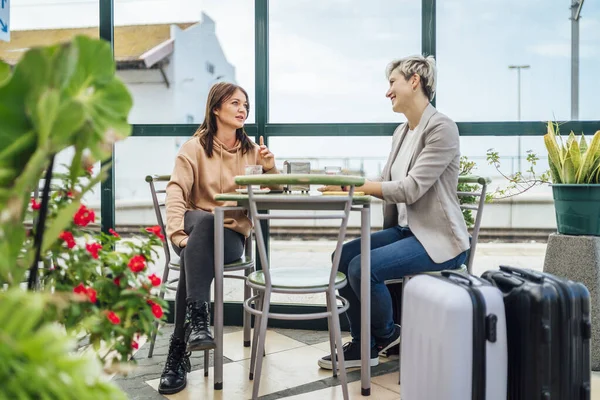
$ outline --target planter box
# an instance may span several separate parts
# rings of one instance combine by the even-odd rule
[[[577,235],[600,236],[600,184],[554,184],[552,185],[558,231],[560,234],[571,235]]]

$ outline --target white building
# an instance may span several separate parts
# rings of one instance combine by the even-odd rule
[[[116,32],[119,28],[134,29],[137,51],[132,54],[119,54],[119,34],[115,32],[115,57],[117,61],[118,74],[128,86],[134,98],[134,107],[130,115],[130,123],[151,124],[200,123],[204,116],[205,101],[211,85],[220,80],[235,82],[235,67],[228,62],[215,33],[215,22],[207,15],[203,13],[201,22],[197,23],[134,26],[130,27],[115,27]]]

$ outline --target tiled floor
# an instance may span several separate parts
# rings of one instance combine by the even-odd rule
[[[260,387],[260,398],[264,400],[286,399],[303,400],[327,400],[342,399],[342,392],[337,378],[332,378],[330,371],[321,370],[317,365],[317,359],[328,353],[327,332],[269,329],[267,336],[267,347]],[[146,359],[147,343],[136,355],[139,365],[134,374],[126,378],[121,377],[114,379],[124,389],[131,399],[216,400],[251,399],[253,381],[248,380],[250,348],[243,348],[241,328],[228,327],[224,339],[224,352],[225,358],[223,391],[213,390],[213,371],[211,358],[208,378],[204,376],[202,352],[194,353],[193,360],[193,370],[188,376],[188,387],[177,395],[161,396],[157,391],[160,373],[166,356],[166,344],[172,328],[168,327],[158,342],[154,359]],[[400,399],[400,387],[398,383],[398,359],[396,355],[389,358],[380,357],[380,365],[372,369],[372,386],[370,399],[377,400]],[[350,399],[367,398],[360,395],[360,380],[359,369],[350,369],[348,374]],[[592,400],[600,400],[600,373],[592,373]]]
[[[319,368],[316,361],[330,351],[327,332],[270,329],[267,334],[267,345],[259,393],[262,399],[330,399],[343,398],[338,379],[331,376],[331,372]],[[211,358],[209,376],[205,377],[203,371],[202,352],[194,353],[193,370],[188,376],[188,385],[185,390],[175,395],[163,397],[156,392],[167,349],[167,342],[171,329],[167,328],[157,344],[155,356],[151,359],[146,359],[147,345],[142,347],[135,357],[140,364],[135,374],[127,378],[120,377],[115,380],[128,394],[132,399],[247,399],[251,397],[253,381],[248,380],[250,349],[243,347],[242,329],[228,327],[229,333],[224,334],[224,354],[225,358],[223,391],[213,391],[214,377]],[[396,355],[389,358],[380,357],[380,365],[372,369],[372,399],[399,399],[398,370],[398,359]],[[360,381],[359,368],[349,369],[348,378],[350,382],[349,389],[351,398],[360,398]]]
[[[168,340],[172,327],[165,327],[157,341],[154,357],[150,359],[146,357],[148,349],[148,342],[134,355],[139,365],[128,377],[113,378],[132,400],[175,399],[224,399],[228,400],[247,399],[251,398],[252,382],[248,380],[250,348],[243,348],[241,327],[225,327],[224,344],[224,386],[222,391],[213,391],[212,358],[208,377],[203,376],[203,351],[192,354],[192,373],[188,374],[189,384],[185,390],[174,396],[162,397],[156,390],[168,348]],[[336,378],[332,378],[330,372],[318,369],[317,359],[329,352],[328,332],[297,330],[270,329],[267,338],[266,356],[264,360],[260,394],[263,400],[288,399],[321,400],[342,399],[342,393]],[[539,243],[481,243],[478,247],[474,265],[474,274],[479,275],[489,269],[495,269],[501,264],[542,270],[546,244]],[[271,253],[274,265],[315,265],[328,262],[332,246],[328,241],[273,241]],[[372,369],[372,389],[370,399],[400,399],[398,380],[398,357],[388,359],[380,357],[380,365]],[[360,377],[358,368],[348,373],[350,399],[366,398],[360,395]],[[242,283],[225,280],[225,300],[241,300]],[[592,373],[592,400],[600,400],[600,374]],[[324,303],[324,298],[307,296],[302,302],[306,304]]]

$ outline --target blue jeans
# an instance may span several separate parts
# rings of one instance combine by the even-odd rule
[[[397,226],[371,234],[371,344],[375,345],[376,340],[388,338],[394,333],[394,327],[392,301],[391,296],[384,282],[388,280],[401,278],[405,276],[427,271],[440,271],[446,269],[456,269],[465,262],[467,255],[467,250],[451,260],[438,264],[431,259],[422,245],[408,228]],[[340,261],[339,270],[348,276],[349,284],[339,290],[340,294],[349,301],[350,306],[346,312],[350,325],[351,334],[353,342],[360,342],[360,330],[361,326],[360,305],[361,272],[360,255],[360,238],[344,244]]]

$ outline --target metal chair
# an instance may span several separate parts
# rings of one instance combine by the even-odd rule
[[[176,293],[179,277],[169,279],[169,271],[180,271],[180,266],[179,257],[172,256],[168,239],[163,240],[163,248],[165,256],[165,265],[162,279],[163,285],[160,291],[159,297],[164,300],[166,289]],[[238,260],[224,266],[225,272],[244,271],[244,276],[225,274],[222,277],[229,278],[246,280],[248,275],[255,270],[255,264],[252,252],[252,241],[251,236],[246,239],[244,255]],[[165,207],[165,200],[159,201],[158,195],[166,196],[166,189],[157,189],[155,183],[161,183],[165,185],[170,179],[170,175],[154,176],[147,175],[145,179],[149,184],[152,197],[153,205],[158,225],[160,226],[162,234],[166,237],[166,231],[161,208]],[[250,324],[250,314],[244,312],[243,321],[243,335],[244,347],[250,347]],[[158,322],[156,322],[154,331],[151,340],[148,354],[148,358],[152,358],[158,327]],[[204,351],[204,375],[208,376],[209,349]],[[251,294],[250,288],[244,284],[244,300],[250,299]],[[215,332],[223,330],[215,329]]]
[[[249,377],[254,380],[252,399],[257,399],[259,390],[268,318],[287,320],[303,320],[328,318],[333,376],[337,376],[339,367],[340,380],[344,399],[348,399],[347,381],[345,368],[339,315],[348,309],[349,303],[345,298],[336,295],[336,291],[348,283],[346,275],[338,271],[341,253],[351,209],[355,185],[361,185],[365,182],[363,177],[320,175],[303,175],[290,174],[274,176],[257,175],[236,177],[236,183],[248,186],[249,208],[255,229],[258,251],[263,269],[250,274],[246,284],[255,290],[256,295],[244,302],[244,308],[256,316]],[[273,219],[341,219],[341,224],[331,269],[320,267],[291,267],[271,269],[267,255],[260,221]],[[334,196],[313,196],[305,195],[306,201],[314,204],[314,210],[332,210],[325,214],[310,215],[295,213],[259,214],[257,202],[268,200],[269,195],[255,195],[251,185],[294,184],[300,183],[307,184],[326,184],[351,186],[348,195]],[[270,313],[271,293],[303,294],[308,293],[326,293],[327,312],[300,314]],[[289,195],[288,199],[281,195],[275,201],[279,202],[278,210],[293,210],[293,206],[286,206],[286,200],[292,201],[291,197],[296,195]],[[339,299],[341,306],[336,303]],[[337,348],[337,362],[335,355]]]
[[[476,211],[476,215],[472,232],[470,248],[468,252],[467,262],[454,271],[465,274],[471,274],[474,257],[477,244],[486,196],[487,186],[491,183],[491,179],[486,177],[474,176],[469,175],[467,176],[459,176],[459,184],[477,184],[481,186],[481,190],[477,192],[456,191],[459,198],[474,197],[479,198],[476,204],[461,204],[460,207],[463,210],[469,210]],[[404,302],[403,301],[405,283],[415,275],[407,276],[401,279],[387,281],[384,283],[389,284],[402,282],[402,300],[401,307]],[[424,272],[425,274],[434,275],[441,275],[441,271],[434,271],[430,272]],[[401,354],[399,351],[399,372],[401,369]],[[399,385],[400,383],[400,375],[399,377]]]

